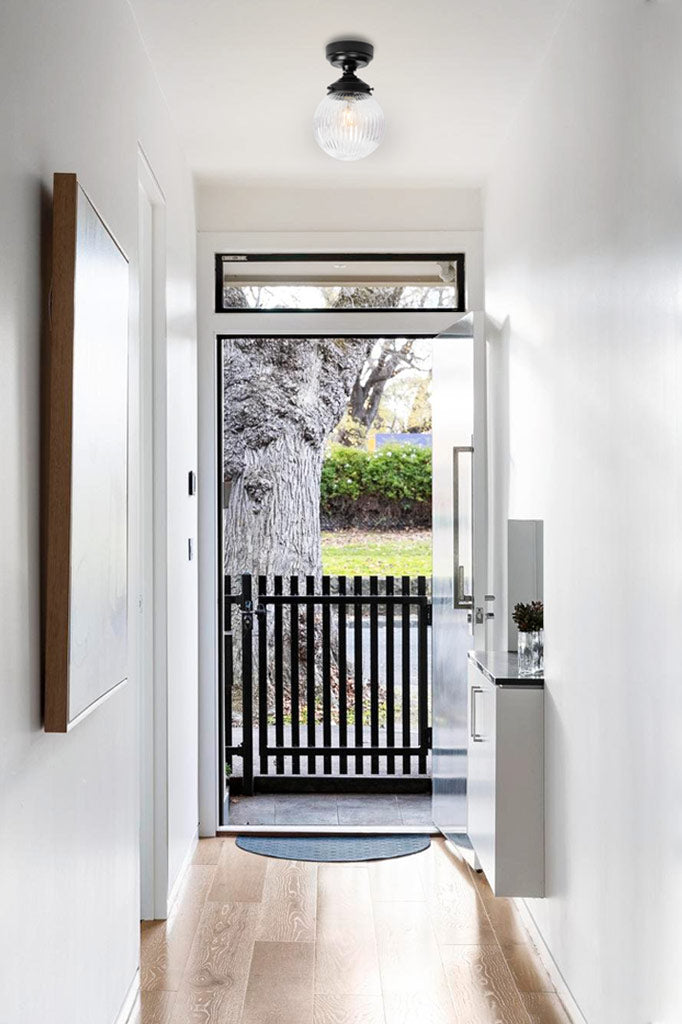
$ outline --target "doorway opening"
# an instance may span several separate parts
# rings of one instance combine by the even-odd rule
[[[220,830],[360,828],[433,829],[432,777],[443,796],[443,777],[453,766],[462,777],[453,785],[459,794],[465,782],[464,738],[459,735],[466,695],[465,682],[457,699],[443,686],[435,687],[460,718],[453,728],[446,712],[447,738],[431,708],[431,451],[415,407],[428,408],[433,337],[429,330],[411,335],[369,333],[366,327],[398,326],[407,280],[345,280],[337,287],[313,265],[306,267],[305,300],[300,300],[290,267],[273,280],[263,261],[290,262],[292,257],[226,257],[216,256],[216,311],[234,314],[224,320],[230,333],[218,334],[217,503],[219,610],[218,805]],[[437,264],[439,274],[451,272],[456,288],[416,288],[412,311],[439,306],[447,312],[464,301],[458,260]],[[452,589],[453,497],[451,461],[447,483],[449,508],[438,508],[441,563],[444,531],[450,530],[447,571]],[[461,316],[445,341],[472,352],[473,333],[471,317]],[[432,765],[433,732],[455,745],[443,770],[440,748]],[[460,385],[467,393],[459,404],[471,414],[473,383],[470,360]],[[465,438],[441,437],[441,444],[472,443],[471,422]],[[257,332],[248,333],[246,313],[256,313]],[[455,832],[465,824],[446,814]],[[316,331],[294,333],[303,321]],[[319,256],[325,267],[340,256]],[[401,372],[384,372],[392,359]]]
[[[428,338],[364,337],[350,338],[221,338],[219,344],[219,517],[223,638],[220,661],[222,825],[236,827],[309,826],[431,829],[431,451],[430,414],[431,342]],[[257,412],[265,422],[246,436],[244,426]],[[295,382],[287,399],[288,379]]]

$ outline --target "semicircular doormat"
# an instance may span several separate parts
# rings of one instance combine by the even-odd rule
[[[237,846],[250,853],[276,858],[301,861],[340,862],[366,861],[401,857],[421,852],[429,847],[431,838],[427,835],[378,835],[372,836],[350,835],[325,835],[316,836],[239,836],[236,841]]]

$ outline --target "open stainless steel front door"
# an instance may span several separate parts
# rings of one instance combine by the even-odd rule
[[[467,729],[467,652],[472,648],[485,649],[487,574],[486,355],[483,313],[474,313],[464,318],[434,339],[432,392],[433,430],[433,581],[432,680],[433,748],[433,821],[446,836],[466,831]]]

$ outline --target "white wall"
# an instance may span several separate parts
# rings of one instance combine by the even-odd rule
[[[490,352],[497,414],[493,437],[499,470],[497,539],[507,516],[544,519],[547,707],[546,728],[547,898],[528,905],[588,1024],[673,1024],[682,1019],[679,925],[682,918],[682,858],[680,840],[682,665],[682,417],[682,73],[682,10],[678,3],[577,0],[570,7],[500,156],[485,197],[486,301],[495,329]],[[505,483],[507,450],[511,467]]]
[[[310,232],[359,231],[474,231],[482,228],[481,195],[478,189],[438,188],[374,188],[254,187],[204,179],[197,184],[197,221],[199,231],[245,231],[260,232],[289,231]]]
[[[194,501],[186,497],[186,473],[196,460],[194,225],[192,184],[125,0],[69,0],[55,5],[36,0],[9,0],[3,6],[0,40],[0,171],[2,187],[0,194],[0,435],[3,440],[3,499],[0,503],[2,698],[0,727],[0,1021],[7,1024],[112,1024],[135,974],[138,957],[138,791],[137,686],[133,650],[130,657],[131,682],[67,736],[45,735],[41,730],[39,488],[41,273],[48,248],[52,171],[75,171],[130,258],[134,295],[137,234],[137,145],[143,145],[167,201],[168,570],[170,883],[192,840],[196,825],[196,564],[187,562],[187,537],[196,533]],[[133,316],[131,338],[131,383],[135,394],[136,324]],[[131,609],[135,609],[139,565],[131,560]],[[137,444],[137,414],[131,408],[131,445]],[[137,485],[131,480],[131,506],[138,500]]]

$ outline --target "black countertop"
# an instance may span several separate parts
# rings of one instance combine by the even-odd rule
[[[520,676],[518,670],[518,659],[516,654],[509,652],[485,652],[472,650],[468,652],[468,657],[493,684],[503,686],[544,687],[544,676]]]

